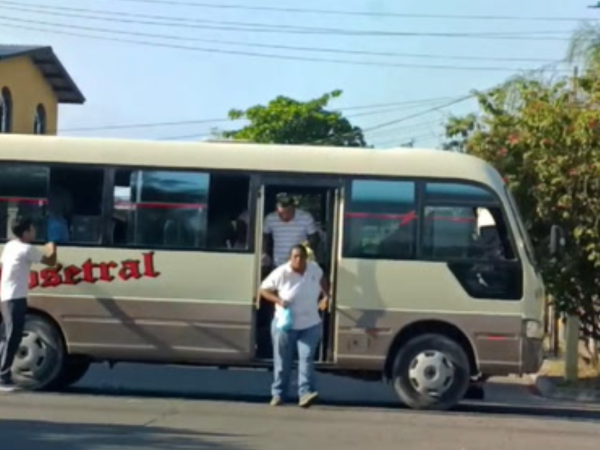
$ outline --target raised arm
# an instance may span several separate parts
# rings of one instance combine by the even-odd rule
[[[54,242],[50,242],[45,245],[45,250],[42,254],[39,262],[43,264],[51,267],[57,265],[57,247]]]

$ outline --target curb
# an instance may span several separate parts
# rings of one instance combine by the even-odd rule
[[[544,376],[534,375],[531,389],[535,395],[554,400],[578,402],[579,403],[600,403],[600,391],[589,389],[580,389],[564,387],[565,388],[558,387],[553,379]]]

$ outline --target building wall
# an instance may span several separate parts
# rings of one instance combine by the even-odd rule
[[[38,69],[28,56],[0,61],[0,89],[8,88],[12,96],[12,133],[23,134],[33,134],[34,120],[38,104],[42,104],[46,112],[46,134],[55,135],[57,130],[58,112],[58,104],[56,96]]]

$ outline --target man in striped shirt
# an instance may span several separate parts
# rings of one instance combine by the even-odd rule
[[[264,224],[264,231],[265,253],[269,255],[273,255],[273,265],[277,267],[287,262],[289,258],[290,251],[294,246],[307,241],[312,249],[316,249],[318,244],[319,238],[318,229],[312,216],[309,212],[296,208],[293,199],[285,193],[281,193],[277,195],[277,210],[266,216]]]

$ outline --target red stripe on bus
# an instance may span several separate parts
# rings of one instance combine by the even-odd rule
[[[5,203],[14,202],[18,203],[35,204],[44,204],[48,203],[48,200],[44,199],[19,198],[12,197],[10,198],[0,198],[0,202],[7,202]]]
[[[346,213],[346,218],[363,219],[390,220],[399,220],[402,226],[418,219],[416,214],[414,211],[406,214],[392,214],[350,213]],[[430,217],[426,217],[426,220],[445,221],[457,222],[462,223],[466,223],[475,221],[475,218],[459,217],[434,216]]]
[[[416,220],[416,216],[414,213],[410,214],[383,214],[361,213],[356,212],[352,213],[346,213],[346,217],[350,218],[365,219],[369,219],[392,220],[405,220],[406,217],[413,217],[413,215]]]
[[[115,207],[129,207],[135,209],[142,208],[151,209],[149,208],[162,209],[204,209],[208,206],[206,204],[202,204],[190,203],[185,204],[167,203],[160,203],[156,202],[150,203],[137,203],[121,202],[115,204]]]

